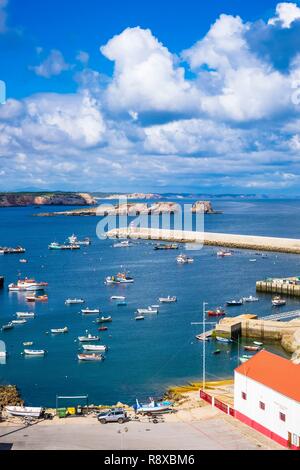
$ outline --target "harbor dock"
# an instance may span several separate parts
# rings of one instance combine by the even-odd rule
[[[256,282],[256,291],[260,292],[279,294],[294,296],[300,297],[300,277],[292,277],[288,278],[271,278],[261,281]]]
[[[181,243],[190,243],[224,247],[228,248],[249,249],[257,251],[269,251],[276,252],[300,254],[300,239],[294,239],[256,236],[218,233],[177,230],[156,229],[140,227],[127,227],[108,231],[106,235],[108,238],[131,239],[138,239]],[[300,284],[299,291],[300,293]]]

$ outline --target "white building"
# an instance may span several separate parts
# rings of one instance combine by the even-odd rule
[[[235,370],[234,391],[234,405],[236,418],[284,446],[294,449],[300,450],[300,365],[296,365],[286,359],[263,350],[241,365]]]

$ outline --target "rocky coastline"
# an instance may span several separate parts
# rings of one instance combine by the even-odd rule
[[[96,205],[96,199],[87,193],[64,193],[56,192],[54,193],[0,193],[0,208],[10,207],[43,206],[60,206],[81,206]]]

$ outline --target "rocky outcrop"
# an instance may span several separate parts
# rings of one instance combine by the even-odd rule
[[[192,213],[199,213],[203,211],[205,215],[206,214],[212,214],[221,213],[214,211],[214,210],[210,201],[198,201],[196,202],[195,202],[192,208]]]
[[[300,329],[299,327],[291,334],[287,335],[283,335],[281,343],[282,347],[288,352],[292,354],[292,356],[291,360],[296,364],[300,364]]]
[[[145,200],[156,199],[160,199],[163,197],[162,196],[158,194],[154,194],[148,193],[149,194],[143,193],[133,193],[131,194],[116,194],[110,195],[104,198],[105,199],[110,200],[114,200],[119,199],[123,197],[125,197],[129,200],[140,200],[147,199]]]
[[[28,206],[34,205],[38,206],[47,205],[55,205],[70,206],[75,205],[81,206],[92,205],[96,204],[96,201],[90,194],[84,193],[26,193],[0,193],[0,207]]]

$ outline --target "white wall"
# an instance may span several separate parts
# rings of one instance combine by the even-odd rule
[[[285,439],[288,440],[288,432],[295,434],[294,439],[298,440],[296,436],[300,437],[300,403],[293,400],[245,376],[235,372],[234,393],[234,408],[241,413],[253,420]],[[286,422],[281,421],[279,415],[280,411],[286,415]],[[259,404],[261,400],[265,405],[265,410],[261,410]],[[242,392],[247,393],[247,400],[242,399]],[[299,440],[298,442],[292,442],[296,445],[300,445]]]

